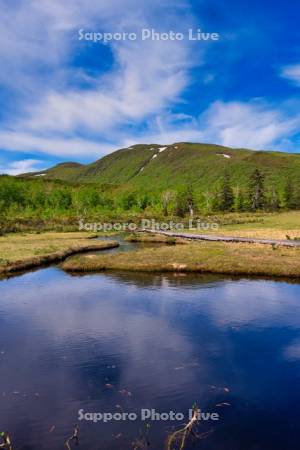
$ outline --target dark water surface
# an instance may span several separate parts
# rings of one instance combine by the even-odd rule
[[[186,414],[195,401],[204,411],[217,412],[220,417],[218,421],[201,422],[198,433],[210,432],[200,441],[194,441],[187,447],[208,450],[299,450],[300,425],[300,284],[268,281],[223,279],[211,276],[123,274],[98,274],[72,277],[54,266],[0,282],[0,430],[10,430],[16,450],[63,449],[65,440],[71,435],[81,408],[86,412],[136,412],[139,416],[141,408],[154,408],[160,412],[172,410]],[[71,448],[114,450],[129,449],[146,425],[140,421],[127,421],[104,424],[80,421],[80,446]],[[183,422],[152,421],[149,431],[150,449],[162,450],[167,433]]]

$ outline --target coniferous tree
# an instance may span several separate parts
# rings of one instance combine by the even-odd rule
[[[234,195],[233,190],[230,183],[230,177],[228,172],[226,172],[224,176],[220,192],[219,201],[219,209],[222,211],[229,211],[232,209],[234,202]]]
[[[293,204],[292,205],[293,209],[300,209],[300,182],[298,181],[295,185],[293,200]]]
[[[284,196],[285,206],[290,209],[299,209],[300,207],[300,189],[299,184],[296,184],[289,178],[286,183],[284,192]]]
[[[263,174],[258,170],[260,169],[255,169],[250,178],[248,191],[249,195],[249,202],[251,210],[256,211],[256,210],[264,208],[265,204],[265,197],[264,178]]]

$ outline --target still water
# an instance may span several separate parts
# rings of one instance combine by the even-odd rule
[[[146,428],[146,422],[136,421],[91,422],[78,420],[79,412],[128,412],[140,414],[141,409],[154,409],[159,412],[180,412],[187,416],[189,408],[196,402],[203,411],[219,413],[219,421],[201,421],[197,431],[202,440],[192,440],[187,447],[208,450],[295,450],[299,448],[300,426],[300,285],[283,282],[223,278],[210,276],[131,274],[122,273],[73,276],[51,266],[0,282],[0,431],[9,430],[16,450],[33,450],[63,449],[77,422],[80,428],[79,448],[72,442],[70,448],[114,450],[133,449],[133,443]],[[149,449],[162,450],[169,431],[181,427],[185,421],[148,421]]]

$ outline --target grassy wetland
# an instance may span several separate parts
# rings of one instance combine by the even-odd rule
[[[300,277],[300,248],[291,248],[279,247],[257,244],[225,243],[221,242],[190,242],[185,245],[161,245],[156,248],[143,249],[128,253],[111,254],[79,255],[69,258],[62,264],[62,268],[69,271],[86,272],[108,270],[143,271],[148,272],[196,272],[203,273],[207,272],[220,274],[285,277]]]
[[[124,233],[124,239],[132,243],[153,243],[151,247],[139,248],[129,252],[125,251],[117,254],[99,252],[119,245],[112,233],[72,232],[49,232],[31,233],[10,233],[0,236],[0,273],[9,273],[60,261],[64,270],[83,272],[111,270],[158,272],[206,272],[228,274],[300,278],[300,248],[287,248],[280,245],[266,245],[242,243],[194,241],[151,233]],[[292,211],[277,213],[231,213],[212,216],[208,219],[218,223],[218,230],[182,230],[189,233],[216,234],[220,236],[226,236],[296,241],[300,240],[300,211]],[[100,240],[105,236],[105,240]]]
[[[57,262],[75,253],[87,251],[101,250],[118,246],[118,243],[113,241],[106,241],[94,240],[92,234],[76,232],[72,233],[61,233],[50,232],[38,234],[10,234],[0,237],[0,274],[8,273],[40,266],[44,264]]]
[[[78,272],[87,272],[109,270],[140,271],[151,272],[183,272],[214,273],[236,275],[283,277],[300,278],[300,248],[290,248],[275,244],[269,245],[242,243],[194,241],[157,234],[139,233],[132,233],[127,236],[127,241],[157,243],[155,247],[139,249],[130,253],[112,254],[76,255],[69,258],[62,264],[64,270]],[[221,236],[230,236],[294,241],[298,241],[300,234],[300,211],[294,211],[277,214],[259,214],[255,215],[241,214],[231,214],[220,216],[216,218],[221,224],[217,231],[204,231],[208,234],[217,234]],[[190,233],[195,232],[199,233],[199,230],[183,230]]]
[[[215,221],[218,225],[217,231],[207,230],[202,232],[206,234],[215,234],[227,236],[245,237],[282,240],[283,239],[300,239],[300,211],[285,211],[278,213],[258,213],[254,214],[244,213],[229,213],[221,215],[220,214],[210,218],[211,221]],[[185,230],[186,232],[193,233],[199,233],[199,230]]]

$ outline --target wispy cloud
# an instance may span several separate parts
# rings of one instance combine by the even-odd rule
[[[7,164],[7,166],[1,166],[0,164],[0,173],[2,173],[12,175],[16,175],[29,172],[35,172],[44,170],[44,167],[42,167],[43,161],[38,160],[34,159],[27,159],[25,160],[14,161],[12,162]]]
[[[145,27],[163,31],[170,29],[185,31],[191,26],[205,25],[194,17],[188,0],[154,0],[148,3],[137,0],[64,0],[19,0],[0,3],[0,56],[1,62],[0,83],[6,92],[10,114],[3,113],[0,128],[0,147],[4,150],[39,155],[46,154],[60,157],[93,160],[117,148],[141,142],[169,143],[179,141],[210,142],[237,147],[248,147],[256,149],[274,148],[294,151],[293,137],[299,130],[299,115],[294,109],[290,110],[282,100],[276,103],[243,97],[243,101],[224,101],[218,84],[222,78],[217,64],[211,60],[203,73],[199,68],[207,60],[206,47],[186,41],[117,41],[105,48],[101,45],[78,42],[78,29],[109,32],[120,31],[136,31]],[[278,79],[285,78],[300,86],[300,65],[283,66]],[[102,68],[91,75],[84,63],[75,59],[86,52]],[[185,93],[197,105],[191,112],[185,106]],[[201,101],[208,91],[213,98],[202,107]],[[109,53],[109,62],[102,61],[103,53]],[[225,79],[230,77],[224,66]],[[237,39],[235,44],[241,46],[241,41]],[[232,50],[229,59],[235,58]],[[12,91],[14,99],[9,98]]]
[[[178,121],[176,116],[161,117],[148,126],[147,133],[139,136],[139,142],[157,142],[165,144],[182,141],[213,143],[226,146],[250,148],[256,150],[279,149],[286,152],[292,148],[290,137],[300,128],[300,115],[294,114],[294,109],[297,109],[296,105],[283,104],[277,109],[263,100],[255,99],[248,102],[227,102],[217,101],[212,104],[197,118],[186,117]],[[128,145],[134,143],[132,139],[127,141]]]
[[[169,46],[144,43],[143,50],[140,45],[122,46],[116,49],[115,58],[118,67],[110,75],[99,79],[95,88],[84,91],[66,89],[62,92],[52,91],[48,92],[39,104],[33,106],[29,112],[29,116],[20,126],[35,131],[39,130],[74,133],[79,129],[94,132],[108,133],[122,125],[139,122],[153,114],[159,113],[166,107],[177,101],[183,89],[187,84],[188,77],[186,72],[187,64],[185,52],[177,49],[176,54]],[[146,58],[146,63],[141,56],[141,50]]]
[[[281,69],[280,73],[281,77],[285,78],[298,86],[300,86],[300,64],[296,64],[292,65],[285,66]]]
[[[77,157],[84,155],[88,157],[102,156],[110,151],[114,150],[117,147],[102,141],[94,141],[86,139],[61,137],[62,138],[58,138],[47,136],[39,136],[32,133],[25,133],[21,131],[13,130],[15,131],[0,131],[0,137],[1,147],[7,151],[34,152],[41,154],[48,154],[57,156],[68,157],[72,156]]]
[[[297,132],[300,126],[300,115],[295,114],[294,110],[298,108],[297,104],[282,104],[278,109],[261,100],[255,99],[248,102],[227,102],[217,101],[212,104],[197,118],[183,114],[177,114],[159,115],[148,121],[145,129],[139,132],[119,129],[114,140],[109,141],[101,138],[94,140],[72,137],[62,137],[38,136],[31,132],[0,131],[0,140],[2,147],[7,150],[13,149],[22,152],[32,152],[48,154],[68,158],[80,158],[83,154],[91,159],[100,157],[112,151],[122,147],[128,147],[134,144],[152,142],[166,144],[183,141],[213,143],[226,146],[249,148],[259,150],[275,149],[283,151],[288,151],[294,148],[290,137]]]
[[[285,106],[281,104],[281,109],[274,108],[266,102],[254,99],[248,102],[226,102],[217,101],[211,105],[208,109],[202,116],[200,121],[204,126],[203,135],[205,140],[221,144],[226,146],[241,147],[246,147],[256,149],[267,149],[271,147],[275,147],[279,143],[283,144],[283,140],[288,138],[296,131],[300,124],[300,117],[291,117],[288,113]]]
[[[73,88],[72,82],[79,69],[68,67],[69,57],[80,50],[76,31],[82,27],[97,31],[131,31],[150,26],[151,21],[155,19],[156,28],[165,27],[171,10],[172,26],[176,29],[185,28],[189,22],[186,8],[185,19],[175,14],[176,8],[182,9],[188,5],[175,1],[171,9],[169,3],[156,0],[141,8],[139,0],[114,0],[110,2],[98,1],[67,0],[63,3],[57,0],[32,0],[28,2],[22,1],[5,11],[3,35],[7,46],[1,45],[0,54],[4,61],[3,80],[17,88],[21,82],[23,90],[19,107],[19,118],[7,121],[0,131],[2,149],[12,150],[45,152],[54,155],[76,155],[80,152],[99,155],[104,142],[112,142],[104,147],[106,151],[110,150],[127,130],[158,114],[162,114],[175,103],[179,101],[182,93],[189,83],[188,69],[193,66],[188,43],[183,41],[132,42],[124,41],[116,42],[110,46],[113,58],[113,64],[108,72],[94,77],[87,86]],[[101,52],[95,46],[93,56],[101,59]],[[14,21],[16,29],[12,31],[5,24]]]

